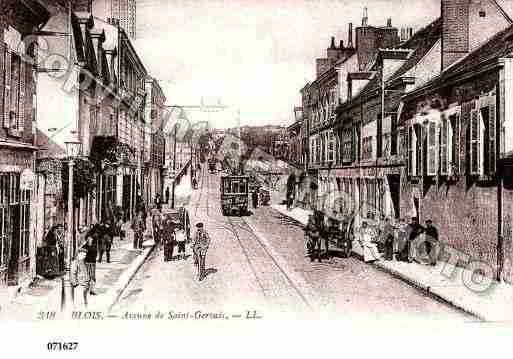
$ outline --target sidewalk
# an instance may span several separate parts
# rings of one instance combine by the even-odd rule
[[[490,289],[481,293],[473,291],[464,285],[464,278],[470,278],[472,274],[469,270],[451,265],[445,262],[440,262],[435,266],[427,266],[416,263],[410,263],[394,261],[384,261],[380,260],[371,263],[377,267],[397,277],[456,307],[473,315],[482,320],[491,321],[513,321],[513,286],[505,283],[494,282]],[[304,226],[307,222],[308,216],[311,212],[300,208],[295,208],[288,211],[284,205],[271,205],[275,210]],[[450,276],[443,273],[453,273]]]
[[[103,315],[107,315],[109,310],[115,303],[132,278],[151,252],[153,247],[137,250],[133,250],[133,233],[128,222],[123,227],[127,234],[124,240],[116,239],[111,248],[111,263],[106,263],[105,254],[102,263],[97,263],[96,272],[96,296],[89,296],[89,305],[88,310],[97,311],[102,311]],[[56,312],[58,319],[61,306],[62,278],[46,279],[38,276],[30,286],[3,305],[0,311],[0,320],[38,320],[38,312]],[[152,236],[147,232],[144,237]],[[149,223],[147,228],[152,228]]]

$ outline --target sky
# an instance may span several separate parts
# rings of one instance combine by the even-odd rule
[[[300,104],[299,90],[315,77],[315,58],[324,57],[332,35],[347,44],[348,23],[352,21],[355,27],[360,24],[364,6],[368,8],[369,24],[382,26],[390,16],[394,26],[422,28],[440,15],[440,0],[224,0],[137,0],[137,38],[135,45],[150,74],[159,80],[170,104],[186,105],[200,103],[202,96],[206,103],[217,103],[218,99],[230,107],[227,111],[207,115],[216,127],[231,127],[239,108],[241,125],[262,125],[266,124],[289,125],[294,121],[293,107]],[[512,0],[499,0],[511,15],[513,8]]]

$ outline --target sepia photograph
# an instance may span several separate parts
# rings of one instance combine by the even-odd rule
[[[286,343],[291,352],[274,348],[272,357],[338,355],[378,356],[380,348],[395,356],[414,355],[406,347],[414,342],[393,338],[414,333],[428,358],[445,346],[429,344],[431,334],[474,332],[461,338],[470,345],[479,330],[513,330],[513,0],[0,0],[0,336],[7,346],[17,344],[17,331],[37,339],[23,341],[41,353],[84,353],[101,348],[84,335],[117,336],[127,355],[151,342],[157,356],[184,342],[192,357],[215,354],[190,351],[198,340],[220,344],[223,337],[230,337],[231,348],[244,345],[235,357],[258,355],[243,342]]]

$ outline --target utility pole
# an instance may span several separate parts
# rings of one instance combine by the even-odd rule
[[[175,207],[175,196],[176,178],[176,151],[177,143],[176,145],[177,139],[177,132],[178,124],[177,122],[174,126],[174,133],[173,154],[173,175],[175,175],[173,179],[172,188],[172,197],[171,208],[174,209]]]

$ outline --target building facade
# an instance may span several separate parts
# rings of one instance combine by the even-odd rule
[[[156,80],[148,76],[145,83],[146,89],[146,93],[145,114],[146,122],[145,126],[146,130],[145,137],[145,168],[144,172],[145,192],[145,199],[147,203],[152,203],[158,193],[162,196],[163,178],[165,139],[163,129],[164,113],[166,98],[160,86]]]
[[[9,0],[3,2],[0,17],[0,116],[1,122],[0,133],[0,287],[18,285],[26,280],[31,280],[35,275],[36,233],[37,229],[36,214],[38,195],[35,185],[35,154],[37,149],[35,139],[36,107],[36,69],[37,43],[33,34],[48,21],[50,15],[47,5],[41,1],[26,1],[22,2]]]
[[[513,26],[511,20],[495,0],[441,0],[441,17],[415,33],[403,34],[400,41],[387,47],[362,45],[365,51],[373,50],[373,56],[359,54],[361,46],[357,37],[357,65],[346,69],[346,96],[341,96],[334,121],[323,126],[315,109],[321,83],[317,80],[302,89],[305,125],[308,130],[309,144],[308,169],[318,181],[319,206],[332,216],[334,211],[356,217],[357,229],[363,218],[371,222],[382,215],[397,221],[415,217],[422,222],[430,218],[439,231],[444,250],[440,257],[445,260],[457,253],[460,266],[474,260],[485,264],[485,275],[509,281],[513,280],[513,250],[511,244],[512,174],[511,95],[510,56]],[[323,131],[334,131],[334,143],[323,138]]]

